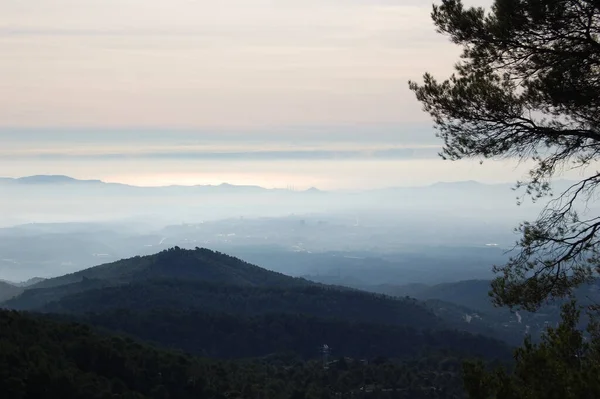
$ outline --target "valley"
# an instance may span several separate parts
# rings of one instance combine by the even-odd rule
[[[466,216],[458,209],[454,215],[443,215],[441,209],[431,214],[420,207],[437,201],[429,195],[455,192],[459,187],[485,197],[490,188],[474,183],[354,193],[292,192],[233,186],[149,189],[54,177],[0,183],[11,192],[57,192],[83,202],[82,193],[89,189],[122,205],[126,197],[156,195],[159,202],[173,195],[202,194],[203,202],[219,201],[241,195],[253,201],[291,199],[322,202],[313,212],[199,219],[202,213],[189,207],[188,221],[176,224],[141,218],[32,223],[0,228],[0,307],[5,309],[2,317],[36,324],[41,331],[60,331],[109,346],[125,357],[158,354],[171,367],[170,353],[180,353],[190,367],[245,368],[236,383],[205,370],[214,383],[237,387],[227,395],[244,397],[249,381],[269,376],[263,382],[280,388],[256,387],[265,396],[268,388],[300,397],[358,395],[409,398],[462,398],[461,364],[468,359],[482,359],[488,364],[511,366],[513,350],[529,335],[536,342],[546,327],[559,321],[559,305],[548,306],[535,313],[495,308],[488,299],[491,265],[506,262],[509,238],[498,218]],[[391,207],[373,211],[359,205],[379,199],[401,200],[418,194],[423,203],[399,212]],[[141,392],[136,379],[120,374],[120,383],[105,384],[104,391]],[[109,371],[70,358],[66,349],[57,357],[78,364],[78,370],[89,370],[101,380]],[[298,385],[290,392],[279,386],[284,378],[308,379],[314,393]],[[322,201],[350,201],[354,208],[326,211]],[[16,351],[26,351],[21,342],[12,338]],[[329,348],[325,362],[321,351],[325,344]],[[179,369],[180,378],[194,371]],[[596,292],[592,284],[582,295]],[[75,324],[79,330],[67,332]],[[138,360],[128,360],[129,368]]]

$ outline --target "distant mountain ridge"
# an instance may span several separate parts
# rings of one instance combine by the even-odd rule
[[[23,282],[15,282],[0,280],[0,302],[8,300],[17,296],[24,292],[26,288],[44,280],[40,278],[33,278]]]
[[[79,179],[64,175],[34,175],[15,178],[0,177],[0,184],[43,185],[49,185],[53,184],[62,185],[91,184],[117,186],[125,188],[140,189],[163,189],[167,188],[208,189],[231,190],[240,189],[260,191],[288,191],[302,193],[324,193],[328,192],[315,187],[311,187],[305,190],[290,190],[283,188],[275,188],[271,189],[255,185],[237,185],[224,182],[217,185],[208,184],[184,185],[142,186],[120,183],[110,183],[95,179],[89,180],[83,179]],[[490,187],[503,188],[509,188],[514,187],[514,183],[485,183],[472,180],[466,181],[438,182],[427,185],[417,186],[402,186],[363,190],[358,191],[375,191],[373,192],[392,190],[421,189],[425,189],[429,188],[433,189],[442,188],[465,189],[492,188]],[[564,180],[556,180],[554,183],[562,188],[574,183],[574,181]]]
[[[88,185],[92,184],[102,186],[108,186],[135,189],[155,190],[160,189],[208,189],[226,191],[239,189],[258,191],[291,191],[286,189],[269,189],[264,187],[253,185],[236,185],[225,182],[217,185],[208,184],[204,185],[200,184],[194,185],[179,185],[175,184],[159,186],[139,186],[123,183],[107,182],[100,180],[91,180],[79,179],[64,175],[33,175],[15,178],[0,177],[0,184],[15,185]],[[303,192],[312,193],[323,192],[314,187],[312,187],[306,190],[293,192]]]
[[[8,282],[0,281],[0,302],[3,301],[8,300],[20,294],[24,291],[23,288],[13,285]]]
[[[45,280],[44,278],[38,277],[34,277],[25,281],[21,281],[19,282],[4,280],[0,279],[0,282],[8,283],[9,284],[16,287],[28,287],[38,283]]]
[[[28,176],[16,178],[1,178],[0,182],[18,184],[27,184],[31,185],[46,184],[103,184],[102,180],[82,180],[63,175],[31,175],[33,176]]]

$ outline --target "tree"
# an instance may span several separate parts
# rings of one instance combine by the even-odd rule
[[[465,387],[470,397],[480,399],[496,398],[511,399],[525,398],[536,399],[571,399],[596,398],[600,397],[600,341],[598,325],[593,323],[588,326],[588,339],[576,328],[579,314],[574,302],[568,302],[563,308],[561,325],[555,329],[550,328],[543,337],[540,344],[534,346],[528,338],[524,346],[516,350],[515,357],[516,363],[514,371],[508,375],[502,368],[488,373],[480,363],[465,363]]]
[[[455,71],[447,80],[439,81],[429,74],[425,74],[423,83],[408,82],[410,87],[434,121],[438,136],[443,139],[442,157],[448,160],[513,158],[533,163],[527,179],[517,183],[517,188],[525,188],[525,196],[535,200],[552,195],[551,178],[565,168],[589,171],[600,156],[600,0],[496,0],[490,10],[465,7],[460,0],[442,0],[441,5],[433,7],[432,18],[439,32],[446,35],[463,49],[461,60],[455,67]],[[600,218],[579,211],[582,205],[593,198],[600,184],[600,172],[589,173],[570,188],[551,199],[535,221],[522,223],[517,229],[522,233],[517,245],[518,253],[504,266],[494,267],[497,277],[492,284],[493,302],[498,305],[520,306],[528,310],[536,310],[546,298],[567,296],[574,287],[599,275]]]

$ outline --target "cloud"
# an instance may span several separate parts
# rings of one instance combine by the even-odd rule
[[[429,137],[419,137],[419,132],[415,130],[413,144],[402,144],[403,138],[400,132],[390,127],[367,127],[351,129],[340,127],[326,131],[321,128],[306,128],[300,131],[295,127],[282,131],[260,132],[255,131],[235,132],[166,131],[154,130],[145,131],[127,130],[22,130],[0,130],[0,137],[4,144],[0,151],[0,156],[6,160],[24,161],[28,159],[63,160],[109,160],[114,159],[179,160],[240,160],[253,161],[286,160],[365,160],[373,159],[386,160],[436,158],[440,144]]]
[[[241,152],[228,152],[196,151],[184,149],[170,151],[125,153],[121,152],[109,153],[95,152],[89,153],[67,152],[57,152],[29,153],[25,155],[19,155],[11,154],[2,156],[7,159],[74,160],[115,160],[119,159],[126,160],[206,160],[225,161],[229,160],[242,161],[289,161],[340,160],[399,160],[422,159],[437,159],[437,148],[396,148],[398,149],[360,150],[278,150],[265,151],[261,150]]]
[[[441,141],[435,137],[434,132],[429,124],[382,124],[378,125],[350,125],[328,126],[311,125],[284,127],[272,129],[242,129],[238,130],[218,129],[115,129],[93,128],[50,128],[36,129],[26,128],[0,129],[0,140],[3,144],[0,153],[24,153],[30,151],[37,151],[70,148],[92,149],[97,148],[114,150],[131,148],[138,150],[143,148],[152,149],[188,147],[199,147],[222,151],[293,148],[316,149],[361,149],[440,146]]]
[[[429,120],[407,88],[406,81],[420,77],[425,70],[441,75],[449,72],[459,51],[435,31],[429,16],[431,4],[420,0],[225,0],[219,1],[197,0],[46,0],[38,2],[0,0],[2,19],[0,26],[0,92],[11,94],[0,98],[0,121],[5,126],[60,126],[242,128],[280,126],[423,123]]]

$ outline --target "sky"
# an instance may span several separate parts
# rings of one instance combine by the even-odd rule
[[[426,70],[439,77],[449,76],[460,50],[437,32],[430,19],[431,2],[424,0],[47,0],[0,0],[0,159],[0,175],[12,177],[35,174],[59,174],[144,185],[228,183],[330,188],[354,188],[424,184],[440,181],[471,180],[502,182],[519,179],[525,170],[503,162],[489,162],[480,167],[476,162],[443,163],[437,156],[441,143],[435,136],[431,122],[406,85],[409,79],[418,80]],[[465,4],[489,6],[492,0],[470,0]]]

